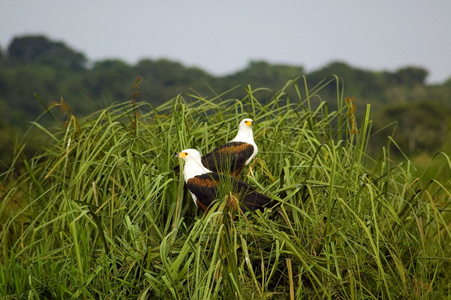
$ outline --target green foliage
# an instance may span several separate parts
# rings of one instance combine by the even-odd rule
[[[451,114],[451,109],[436,101],[421,102],[410,104],[402,103],[386,107],[377,116],[378,124],[389,124],[391,119],[397,121],[391,126],[387,126],[381,129],[382,133],[378,135],[380,140],[387,136],[393,135],[395,139],[407,153],[413,153],[418,154],[422,152],[435,153],[443,149],[451,137],[449,118]]]
[[[81,120],[68,112],[67,121],[54,130],[35,124],[49,138],[37,155],[25,161],[23,172],[18,174],[12,169],[2,175],[0,216],[1,220],[0,243],[0,295],[5,298],[122,299],[424,299],[442,298],[449,294],[451,278],[450,212],[451,180],[436,172],[427,184],[415,177],[409,159],[397,164],[391,161],[390,147],[383,148],[381,157],[374,159],[365,152],[372,126],[369,116],[369,105],[356,128],[352,102],[344,103],[341,90],[336,97],[338,110],[330,111],[326,102],[318,96],[324,85],[309,89],[306,81],[291,81],[278,92],[245,86],[243,98],[231,98],[227,92],[210,99],[194,94],[181,94],[158,107],[134,101],[113,105]],[[274,199],[278,206],[267,211],[244,215],[229,210],[220,198],[209,213],[203,215],[198,211],[185,187],[182,174],[172,171],[177,162],[173,155],[182,149],[195,147],[203,153],[233,138],[240,119],[251,116],[256,123],[255,138],[260,150],[256,160],[246,169],[243,179]],[[441,153],[446,171],[451,168],[450,157]],[[259,101],[269,94],[273,95],[270,100]],[[18,149],[16,157],[23,155]]]
[[[247,67],[243,70],[226,77],[236,85],[240,84],[244,82],[249,82],[249,84],[254,85],[269,87],[281,86],[284,85],[286,80],[283,78],[296,78],[301,74],[305,74],[303,67],[285,65],[271,64],[264,61],[251,61]]]
[[[46,105],[59,102],[63,95],[71,107],[73,113],[79,117],[87,115],[93,111],[129,100],[132,96],[128,89],[139,76],[142,82],[139,99],[157,107],[180,93],[193,93],[208,99],[218,97],[214,90],[229,91],[229,97],[241,99],[246,96],[244,89],[235,87],[249,84],[254,87],[265,87],[266,92],[262,92],[259,100],[264,104],[273,97],[272,91],[276,90],[289,80],[306,75],[311,86],[321,85],[330,80],[321,92],[321,98],[334,99],[339,89],[346,85],[346,96],[356,98],[357,114],[364,111],[366,103],[371,103],[373,111],[384,117],[386,111],[395,111],[399,114],[390,114],[391,119],[377,117],[374,121],[379,129],[390,123],[400,120],[402,111],[397,109],[400,105],[413,107],[430,101],[440,103],[445,111],[451,109],[450,97],[451,87],[448,81],[441,85],[427,85],[425,81],[428,73],[424,68],[409,66],[393,71],[371,71],[351,66],[343,62],[334,62],[307,74],[302,66],[292,66],[280,64],[272,64],[262,61],[251,61],[247,67],[232,74],[224,76],[214,76],[196,67],[186,67],[180,63],[164,59],[153,60],[145,58],[132,66],[122,61],[109,59],[94,62],[87,68],[85,56],[60,42],[51,40],[44,36],[24,36],[15,38],[8,47],[6,55],[0,57],[0,120],[15,130],[37,118],[40,112],[40,103],[34,98],[34,93],[46,101]],[[405,144],[405,139],[399,139],[400,148],[408,154],[416,154],[424,150],[432,155],[436,148],[432,142],[429,146],[412,149],[411,144]],[[399,133],[409,130],[405,122],[398,122]],[[420,119],[424,129],[430,125],[429,119]],[[329,110],[335,110],[339,107],[333,101],[329,103]],[[445,142],[442,150],[451,147],[451,142]],[[449,115],[444,117],[443,122],[451,122]],[[430,132],[436,129],[433,126],[425,129]],[[47,126],[46,119],[40,119],[41,123]],[[422,138],[414,136],[415,141]],[[290,97],[297,97],[294,92]]]
[[[405,85],[411,87],[415,86],[416,85],[424,85],[427,77],[428,73],[427,71],[421,68],[417,67],[406,67],[398,70],[391,76],[393,79],[393,83],[396,85]]]
[[[24,36],[14,38],[10,45],[8,47],[8,57],[14,61],[24,64],[31,64],[46,65],[58,68],[62,67],[69,68],[75,71],[85,69],[86,59],[84,55],[71,49],[61,42],[55,42],[50,40],[44,36]]]

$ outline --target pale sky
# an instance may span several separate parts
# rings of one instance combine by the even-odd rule
[[[271,63],[283,63],[304,66],[308,72],[322,67],[331,61],[340,60],[353,66],[367,69],[392,71],[405,66],[423,67],[429,71],[428,82],[440,83],[451,77],[451,0],[410,1],[394,0],[367,1],[363,0],[322,0],[310,1],[280,0],[276,1],[258,0],[200,0],[186,1],[160,0],[111,0],[107,1],[85,0],[74,1],[48,0],[22,0],[12,1],[0,0],[0,44],[4,51],[14,36],[44,34],[53,40],[62,41],[75,50],[83,52],[91,62],[111,58],[117,58],[132,64],[143,58],[157,59],[166,58],[180,62],[188,66],[197,66],[215,75],[229,74],[245,67],[250,60],[265,60]]]

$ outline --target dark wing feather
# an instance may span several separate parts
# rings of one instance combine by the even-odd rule
[[[254,211],[259,210],[263,211],[264,207],[268,205],[272,200],[272,199],[265,195],[260,193],[256,192],[251,186],[244,182],[236,179],[236,190],[239,194],[240,204],[241,202],[241,208],[244,212],[249,211]]]
[[[253,155],[254,149],[253,145],[248,143],[242,142],[229,142],[217,148],[202,157],[202,162],[206,168],[214,172],[219,172],[230,171],[235,174],[239,173],[244,167],[247,159]]]
[[[229,176],[220,174],[218,177],[221,181],[221,184],[228,184],[225,182],[229,182],[232,187],[233,193],[237,195],[240,206],[243,212],[260,210],[263,211],[264,207],[268,206],[269,203],[272,202],[272,199],[263,194],[256,192],[254,188],[245,182]]]
[[[195,176],[187,181],[187,188],[197,197],[197,205],[202,211],[206,211],[211,204],[217,199],[219,194],[227,195],[230,190],[233,194],[237,195],[240,206],[243,212],[260,210],[263,211],[264,207],[268,205],[272,200],[272,199],[258,192],[248,184],[231,176],[220,174],[213,172]]]
[[[192,178],[187,181],[187,186],[190,191],[196,196],[197,200],[197,206],[204,212],[213,202],[217,197],[218,188],[219,184],[218,173],[207,173],[205,174],[199,175]]]

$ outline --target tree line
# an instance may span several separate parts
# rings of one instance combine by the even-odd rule
[[[332,62],[317,70],[308,73],[302,66],[273,64],[263,61],[252,61],[243,69],[227,76],[214,76],[199,68],[186,66],[178,62],[165,59],[143,59],[133,65],[117,59],[106,59],[89,63],[85,54],[71,48],[62,42],[52,40],[44,36],[21,36],[13,39],[4,52],[0,50],[0,128],[23,128],[23,124],[34,120],[45,111],[40,101],[47,105],[60,102],[62,96],[75,115],[83,116],[116,102],[125,102],[133,97],[133,87],[139,76],[140,80],[138,100],[157,106],[183,92],[197,93],[205,97],[211,97],[240,85],[249,85],[253,88],[265,87],[269,90],[278,90],[289,80],[305,75],[310,88],[336,75],[339,80],[332,80],[321,92],[321,99],[329,101],[332,108],[336,101],[337,83],[344,86],[344,96],[354,97],[359,112],[363,112],[366,103],[371,103],[374,131],[380,130],[390,135],[394,126],[403,149],[411,153],[418,153],[423,151],[434,152],[450,146],[446,139],[449,137],[451,113],[451,77],[443,83],[431,85],[426,83],[428,72],[425,68],[409,66],[393,71],[374,71],[357,68],[343,62]],[[245,88],[237,88],[228,93],[227,97],[243,98],[246,94]],[[394,121],[396,125],[385,127]]]

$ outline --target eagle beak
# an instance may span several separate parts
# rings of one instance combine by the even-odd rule
[[[180,152],[176,154],[176,158],[182,158],[182,159],[187,157],[188,155],[188,153],[186,152]]]

